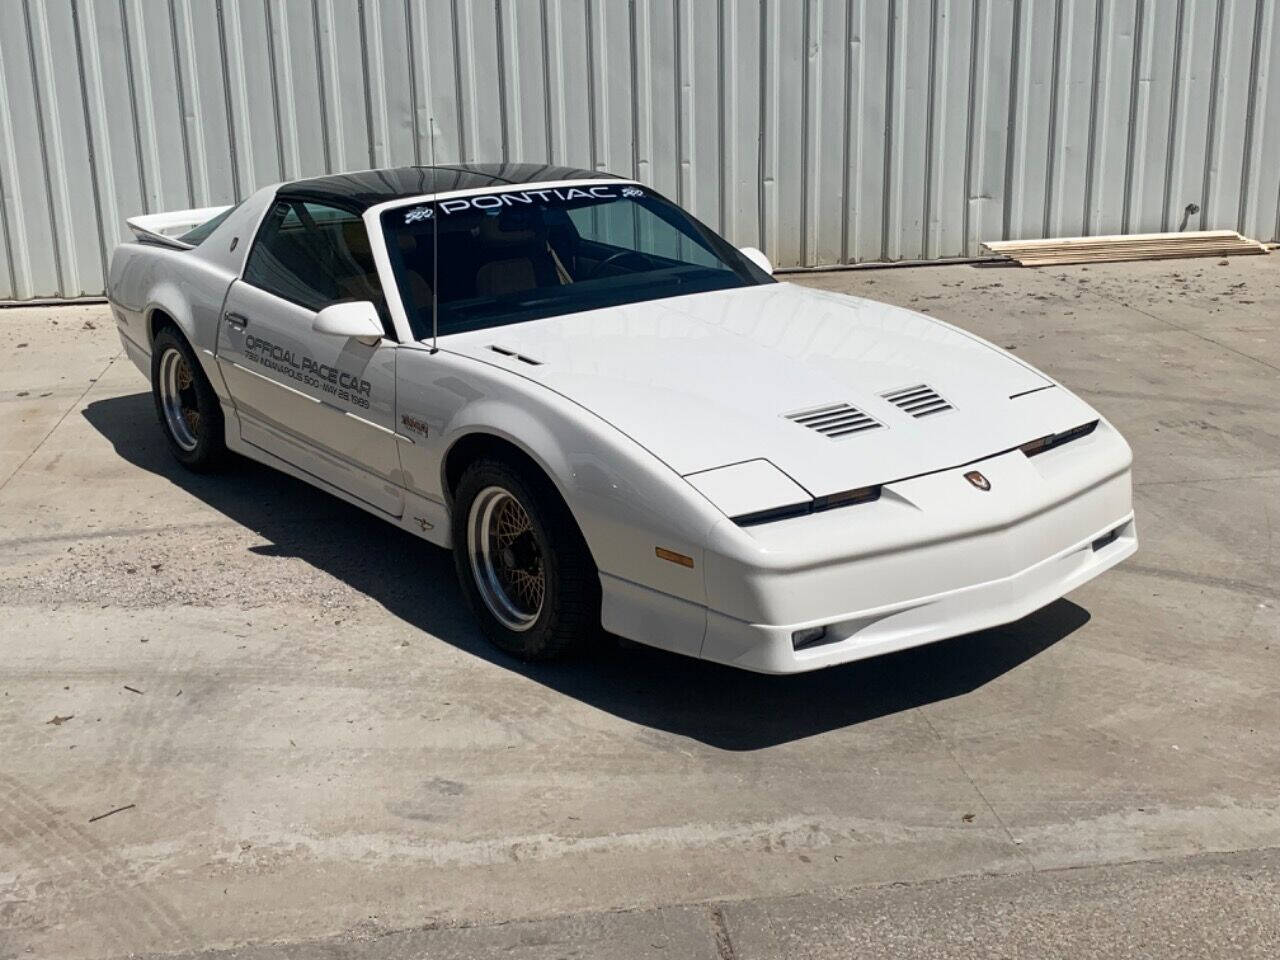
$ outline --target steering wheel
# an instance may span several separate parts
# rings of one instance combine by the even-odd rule
[[[637,251],[631,250],[620,250],[600,261],[589,271],[584,279],[589,280],[594,279],[601,270],[608,265],[628,257],[633,257],[644,259],[643,255]]]

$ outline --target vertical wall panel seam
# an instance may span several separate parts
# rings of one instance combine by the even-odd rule
[[[1021,67],[1023,0],[1014,0],[1009,81],[1008,113],[1006,123],[1004,193],[1002,205],[1002,240],[1010,239],[1011,235],[1013,202],[1012,198],[1015,160],[1014,135],[1017,124],[1017,113],[1019,105],[1019,72]]]
[[[93,142],[101,148],[94,150],[97,161],[96,170],[105,223],[102,232],[114,239],[118,235],[121,217],[115,189],[116,180],[110,144],[112,132],[105,101],[104,83],[99,46],[100,39],[95,30],[91,29],[81,34],[82,48],[86,55],[84,76],[87,85],[92,77],[93,96],[90,102],[92,108],[89,114],[98,116],[99,128]],[[93,13],[91,8],[86,12],[92,27]]]
[[[96,162],[95,141],[91,123],[80,22],[79,0],[72,0],[70,10],[77,63],[77,78],[80,95],[83,126],[85,132],[91,194],[93,198],[96,235],[104,286],[108,278],[109,267],[105,229],[105,221],[98,179],[99,175]],[[0,185],[0,218],[3,218],[3,191]],[[175,53],[177,45],[175,40]]]
[[[331,68],[325,72],[324,79],[328,94],[327,99],[331,112],[331,128],[337,153],[337,167],[342,170],[350,169],[352,161],[348,158],[347,145],[347,129],[343,108],[344,97],[339,55],[339,47],[340,39],[337,35],[335,10],[332,0],[326,0],[327,15],[325,21],[327,27],[321,47],[322,56],[327,55],[326,59]]]
[[[588,118],[587,131],[589,147],[589,169],[595,171],[599,169],[598,136],[598,108],[596,94],[596,85],[594,19],[592,13],[593,5],[591,0],[585,0],[584,6],[585,18],[587,81],[587,108]]]
[[[1253,135],[1254,129],[1256,102],[1259,84],[1259,62],[1262,36],[1263,0],[1255,0],[1254,27],[1250,63],[1246,115],[1242,152],[1237,225],[1237,231],[1246,232],[1246,217],[1250,186]]]
[[[555,87],[555,96],[548,98],[552,128],[549,138],[553,148],[548,155],[552,162],[567,163],[568,144],[567,139],[567,106],[564,90],[565,84],[563,80],[565,70],[563,45],[559,41],[562,34],[562,9],[560,0],[544,0],[545,9],[552,10],[550,4],[554,2],[554,13],[548,15],[548,23],[544,48],[547,54],[548,88]]]
[[[47,177],[50,189],[50,217],[55,229],[52,246],[58,270],[60,287],[62,296],[76,296],[81,290],[81,279],[76,247],[72,237],[76,228],[67,188],[68,175],[66,153],[63,147],[60,117],[63,111],[53,79],[54,69],[46,5],[41,4],[38,9],[40,63],[43,67],[43,75],[49,78],[49,97],[36,97],[37,108],[41,117],[47,111],[49,120],[46,131],[42,125],[42,134],[47,138],[49,153],[46,158],[46,170],[56,171],[57,177]],[[34,34],[29,43],[34,66],[37,49]],[[55,230],[60,223],[64,230]],[[41,73],[36,71],[37,82]]]
[[[767,201],[765,185],[766,160],[768,141],[768,9],[769,0],[760,0],[759,13],[759,59],[757,159],[757,197],[758,247],[772,258],[776,253],[770,253],[771,245],[768,240],[767,223]]]
[[[924,162],[924,178],[922,203],[921,252],[927,260],[931,255],[931,233],[930,224],[933,200],[935,171],[934,152],[937,120],[936,113],[939,108],[936,88],[938,73],[938,0],[930,0],[929,51],[929,61],[927,71]]]
[[[47,215],[51,232],[50,243],[56,277],[57,288],[55,295],[63,296],[65,289],[65,279],[61,257],[54,191],[50,167],[39,77],[36,63],[34,40],[31,24],[29,0],[23,0],[23,12],[30,78],[33,88],[34,110],[38,148],[41,161],[41,177],[43,181],[47,207]]]
[[[414,27],[413,0],[403,0],[406,40],[405,44],[407,69],[409,84],[410,120],[414,165],[420,165],[422,161],[421,152],[421,134],[419,112],[421,107],[418,101],[418,84],[416,56],[416,32]]]
[[[396,149],[397,138],[393,129],[388,84],[389,68],[383,28],[383,8],[389,5],[390,0],[377,0],[375,14],[367,15],[365,20],[369,46],[368,61],[371,65],[368,74],[368,108],[371,118],[370,131],[371,153],[375,168],[403,163]],[[404,40],[407,46],[411,43],[411,37],[404,33]]]
[[[143,213],[152,213],[141,139],[141,122],[138,108],[135,75],[135,66],[130,39],[126,0],[118,0],[118,8],[121,26],[122,49],[126,79],[126,87],[131,117],[131,131],[134,143],[136,171],[138,179],[139,192],[143,206]]]
[[[6,97],[0,97],[0,233],[3,237],[6,262],[10,280],[10,296],[16,300],[23,299],[23,285],[20,281],[17,268],[18,256],[22,256],[28,297],[35,295],[30,286],[30,267],[26,257],[26,238],[18,235],[11,228],[9,199],[13,196],[15,208],[20,202],[18,174],[13,142],[13,129]],[[3,48],[0,46],[0,83],[4,82],[5,74]],[[6,188],[6,170],[10,172],[9,184]]]
[[[192,182],[192,189],[197,205],[211,198],[207,153],[205,146],[204,125],[201,121],[200,81],[197,65],[197,57],[190,13],[190,3],[184,3],[185,14],[181,34],[181,42],[188,55],[189,70],[187,78],[178,77],[180,85],[189,87],[189,101],[192,105],[192,116],[189,122],[185,112],[182,118],[183,136],[188,138],[192,144],[189,160],[188,176]],[[198,190],[195,183],[197,170],[200,176]],[[105,127],[102,136],[105,141],[109,135]],[[175,32],[177,31],[175,6]]]
[[[675,92],[676,90],[675,132],[676,202],[683,206],[685,193],[683,126],[684,111],[683,66],[681,0],[672,0],[673,9]]]
[[[298,140],[298,125],[293,72],[293,57],[292,46],[288,39],[287,25],[290,21],[289,7],[278,7],[279,19],[273,18],[272,23],[279,34],[267,38],[273,59],[279,61],[274,74],[274,81],[284,93],[280,100],[289,108],[280,112],[279,117],[281,126],[276,132],[283,162],[282,179],[300,176],[302,172],[302,163]],[[270,5],[273,0],[263,0]]]
[[[374,169],[378,166],[372,97],[372,79],[369,64],[369,34],[366,21],[366,5],[364,0],[358,0],[356,10],[360,48],[361,84],[362,102],[364,110],[366,145],[369,167]]]
[[[500,147],[502,163],[510,162],[510,135],[509,126],[510,120],[507,103],[508,89],[502,8],[501,0],[493,0],[494,8],[498,103],[499,107]]]
[[[228,94],[228,109],[232,124],[239,123],[241,134],[234,139],[237,164],[236,173],[243,177],[245,182],[236,181],[237,197],[246,196],[254,190],[256,169],[255,157],[257,144],[253,135],[252,120],[253,103],[248,90],[245,33],[241,20],[241,0],[232,0],[225,12],[226,59],[224,65]]]
[[[1213,164],[1217,126],[1217,106],[1221,66],[1222,29],[1226,0],[1219,0],[1215,13],[1215,20],[1208,116],[1204,141],[1204,162],[1201,194],[1200,229],[1206,229],[1209,221],[1210,191],[1214,185]]]
[[[542,58],[543,106],[548,163],[555,164],[555,131],[553,119],[553,103],[550,62],[551,58],[548,27],[547,0],[539,0],[540,24],[540,38]]]
[[[1051,236],[1054,184],[1057,162],[1060,85],[1062,78],[1063,33],[1062,24],[1064,0],[1055,0],[1049,111],[1042,225],[1042,236]]]
[[[906,0],[889,0],[887,19],[887,51],[886,55],[884,121],[885,140],[883,150],[882,187],[887,194],[893,179],[892,155],[894,136],[893,112],[895,107],[894,89],[895,85],[895,62],[898,3]],[[892,205],[886,199],[882,204],[880,258],[889,261],[889,241]]]
[[[963,180],[964,200],[961,210],[961,230],[962,244],[960,252],[962,256],[971,256],[971,208],[974,201],[972,177],[973,172],[975,120],[977,109],[976,82],[979,46],[980,5],[975,4],[971,11],[969,39],[969,66],[967,82],[966,125]]]
[[[148,38],[148,24],[136,0],[130,0],[137,16],[125,19],[125,0],[121,0],[122,28],[126,46],[128,75],[131,89],[142,109],[135,108],[139,119],[138,125],[134,132],[144,207],[149,212],[165,205],[166,165],[161,162],[161,152],[157,132],[157,113],[152,83]],[[137,38],[136,48],[141,54],[136,59],[133,55],[134,45],[130,35],[136,32]]]
[[[1178,122],[1182,84],[1181,75],[1185,6],[1186,0],[1177,0],[1174,30],[1175,41],[1171,71],[1171,84],[1168,133],[1166,147],[1167,158],[1160,229],[1165,232],[1170,230],[1172,208],[1172,195],[1177,143]]]
[[[465,161],[468,156],[466,133],[466,121],[463,111],[463,78],[458,9],[458,0],[450,0],[452,49],[453,53],[455,109],[457,120],[457,158],[459,162]]]
[[[1277,185],[1276,214],[1270,240],[1274,242],[1280,242],[1280,184]],[[1276,114],[1280,114],[1280,97],[1269,97],[1268,102],[1273,104],[1272,109]],[[1273,71],[1280,70],[1280,63],[1268,62],[1268,76],[1274,75]],[[1272,30],[1276,30],[1276,14],[1273,8],[1272,13]],[[1269,120],[1280,125],[1280,115],[1273,115]]]
[[[1139,89],[1143,58],[1143,32],[1145,0],[1138,0],[1135,7],[1130,77],[1128,127],[1123,186],[1121,233],[1129,233],[1133,207],[1133,179],[1136,148]]]
[[[320,0],[311,0],[313,38],[316,69],[318,109],[321,129],[322,152],[325,170],[332,170],[331,136],[328,119],[329,114],[326,78],[324,66],[323,45],[321,37],[321,24],[319,8]]]
[[[865,221],[862,209],[863,189],[867,172],[868,158],[866,137],[862,135],[866,128],[860,123],[853,163],[852,178],[853,213],[850,225],[851,241],[851,257],[855,260],[860,259],[863,248],[863,226]],[[857,79],[858,91],[853,113],[860,121],[867,116],[867,57],[868,41],[867,6],[865,0],[858,7],[858,54]],[[849,82],[853,82],[852,71]]]
[[[187,104],[179,38],[177,28],[177,16],[174,4],[176,0],[168,0],[167,5],[169,32],[175,81],[175,90],[179,119],[179,128],[183,159],[183,171],[186,184],[188,202],[192,208],[196,206],[195,187],[192,169],[191,152],[186,122]],[[79,57],[78,35],[77,37],[77,56]]]
[[[458,122],[458,161],[465,161],[467,157],[467,121],[462,112],[462,57],[461,32],[458,28],[458,0],[449,0],[449,24],[453,45],[453,103]]]
[[[0,301],[11,299],[16,301],[20,299],[13,259],[13,251],[12,247],[14,240],[9,232],[5,187],[4,169],[0,166],[0,243],[3,247],[5,255],[4,265],[7,271],[8,281],[7,287],[0,285]]]
[[[813,4],[818,0],[803,0],[803,13],[801,39],[802,48],[801,71],[801,101],[799,113],[801,127],[800,140],[800,194],[799,217],[800,263],[809,263],[809,202],[807,186],[811,151],[810,140],[811,135],[810,124],[811,75],[810,54],[812,24],[811,20]]]
[[[223,0],[217,0],[216,6],[218,37],[226,123],[229,143],[229,155],[232,177],[233,194],[237,203],[242,197],[240,186],[239,163],[231,91],[226,34],[224,17]]]
[[[1272,72],[1275,66],[1268,59],[1261,65],[1259,78],[1260,108],[1255,113],[1254,121],[1260,127],[1255,138],[1255,149],[1258,154],[1258,160],[1262,161],[1266,147],[1266,133],[1275,123],[1268,114],[1268,109],[1276,111],[1276,88],[1280,86],[1273,78],[1280,76]],[[1251,235],[1258,239],[1276,240],[1278,235],[1274,230],[1267,237],[1263,225],[1264,210],[1261,204],[1268,199],[1263,193],[1261,178],[1265,170],[1270,169],[1264,161],[1253,165],[1253,174],[1258,180],[1256,197],[1253,201],[1254,213],[1248,222]],[[1276,50],[1277,9],[1273,6],[1267,6],[1264,49],[1268,51]],[[1280,217],[1280,206],[1277,213]]]
[[[636,18],[636,0],[628,0],[628,45],[629,59],[628,64],[631,101],[631,128],[631,177],[639,180],[639,114],[638,105],[640,94],[638,82],[638,60]]]
[[[1098,140],[1097,136],[1099,104],[1102,35],[1103,37],[1103,8],[1104,0],[1096,0],[1094,16],[1088,129],[1085,162],[1085,182],[1081,222],[1083,231],[1087,234],[1093,229],[1092,218],[1092,202],[1094,189],[1095,155]]]
[[[849,262],[850,195],[852,159],[850,155],[852,62],[853,17],[853,0],[849,0],[845,12],[845,28],[843,40],[842,101],[843,105],[840,146],[842,162],[841,167],[841,229],[839,262]]]
[[[716,12],[717,34],[716,48],[717,54],[717,103],[718,107],[717,130],[717,148],[716,166],[719,214],[718,221],[718,232],[726,233],[728,201],[727,180],[728,167],[726,163],[726,104],[725,83],[726,69],[724,15],[724,0],[717,0]]]
[[[263,5],[267,34],[266,38],[267,62],[270,86],[272,114],[276,136],[278,179],[282,180],[286,179],[286,167],[284,149],[283,124],[280,103],[278,79],[274,40],[276,33],[272,11],[272,0],[264,0]]]

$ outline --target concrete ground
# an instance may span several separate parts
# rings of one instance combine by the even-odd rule
[[[930,312],[1011,348],[1092,400],[1133,442],[1140,551],[1131,561],[1020,623],[901,654],[789,679],[754,676],[630,646],[564,665],[524,667],[487,648],[463,607],[447,556],[297,482],[247,463],[214,478],[184,474],[166,453],[143,380],[123,357],[104,306],[0,310],[0,957],[100,958],[172,954],[247,958],[618,957],[1206,957],[1280,955],[1280,328],[1280,256],[1032,270],[959,266],[817,274],[795,281],[864,294]]]

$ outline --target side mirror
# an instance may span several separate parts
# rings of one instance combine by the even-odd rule
[[[740,248],[740,252],[768,275],[773,275],[774,271],[773,265],[767,255],[757,248],[748,246]]]
[[[316,315],[312,328],[316,333],[345,338],[354,338],[367,345],[374,345],[384,336],[384,330],[376,308],[371,301],[358,301],[333,304],[319,311]]]

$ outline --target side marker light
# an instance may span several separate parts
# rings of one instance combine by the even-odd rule
[[[668,561],[687,568],[694,568],[694,563],[693,558],[683,554],[661,547],[655,547],[655,553],[658,558]]]

